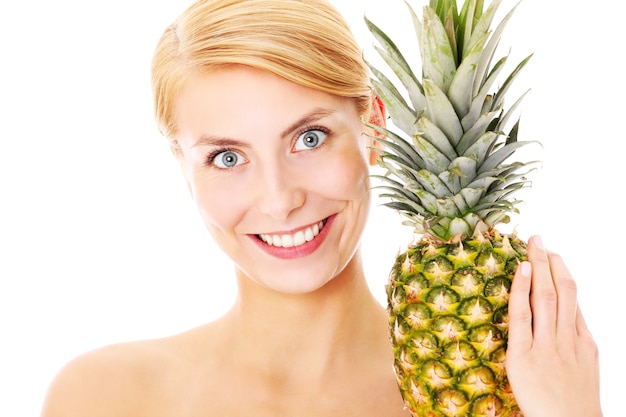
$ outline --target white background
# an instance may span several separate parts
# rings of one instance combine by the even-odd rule
[[[149,64],[153,47],[163,29],[190,1],[113,0],[101,2],[31,0],[27,2],[1,2],[0,13],[0,417],[36,416],[51,378],[63,364],[80,353],[110,343],[169,335],[203,323],[223,313],[234,298],[233,270],[205,234],[168,147],[154,127],[149,86]],[[533,51],[535,55],[517,82],[520,91],[532,88],[522,107],[521,139],[541,141],[545,147],[530,156],[544,161],[514,223],[523,238],[540,232],[547,246],[563,255],[578,281],[581,305],[600,349],[603,404],[606,417],[620,415],[622,375],[626,370],[617,339],[623,331],[624,254],[623,161],[625,85],[620,60],[624,52],[622,28],[624,7],[620,1],[528,0],[521,4],[503,40],[504,52],[512,47],[512,64]],[[376,201],[363,243],[369,278],[374,292],[383,300],[383,288],[394,254],[411,240],[409,231],[399,225],[399,219]],[[362,18],[366,14],[406,48],[415,40],[403,0],[369,1],[334,0],[336,5],[345,13],[368,57],[376,61]],[[513,6],[513,0],[503,0],[502,12]],[[418,11],[425,2],[412,1]]]

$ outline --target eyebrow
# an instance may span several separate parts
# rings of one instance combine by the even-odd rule
[[[301,126],[310,124],[330,115],[335,113],[335,110],[326,109],[317,107],[310,112],[306,114],[301,118],[295,122],[286,129],[281,133],[281,137],[284,138],[297,129]]]
[[[239,147],[246,148],[250,146],[246,142],[232,138],[209,135],[201,135],[191,147],[204,146],[227,147]],[[306,114],[281,132],[281,138],[287,137],[292,132],[299,128],[301,126],[313,123],[336,112],[335,111],[318,107]]]
[[[210,135],[201,135],[194,143],[191,147],[206,146],[210,146],[222,148],[227,148],[231,147],[244,148],[249,147],[249,145],[242,141],[225,137],[214,136]]]

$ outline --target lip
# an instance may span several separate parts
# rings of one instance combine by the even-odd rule
[[[323,243],[329,232],[336,215],[335,213],[327,218],[324,226],[315,238],[301,245],[293,247],[279,247],[268,244],[255,235],[249,235],[253,242],[257,244],[262,250],[272,256],[283,259],[292,259],[304,257],[309,255],[316,251]]]

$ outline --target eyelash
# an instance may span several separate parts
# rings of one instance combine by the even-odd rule
[[[212,166],[214,167],[213,163],[216,157],[221,154],[227,152],[233,152],[238,153],[237,150],[236,150],[232,148],[227,147],[223,148],[220,148],[216,149],[207,155],[205,159],[205,165],[208,166]],[[217,169],[221,169],[223,168],[219,168]]]
[[[319,131],[323,132],[325,135],[330,136],[332,131],[328,128],[320,125],[306,125],[301,129],[296,132],[294,142],[302,135],[307,132],[316,130]],[[325,145],[328,138],[326,138],[326,140],[320,146],[313,149],[311,150],[315,150],[319,149]]]
[[[216,157],[222,153],[231,151],[232,152],[239,153],[235,148],[225,147],[216,149],[207,155],[205,159],[205,165],[208,166],[215,167],[213,163]],[[322,132],[327,135],[331,135],[331,130],[326,127],[318,125],[307,125],[301,129],[296,132],[294,142],[298,138],[303,134],[310,131],[317,130]],[[217,169],[223,169],[222,167]],[[320,147],[324,145],[323,143]],[[314,149],[319,149],[318,147]]]

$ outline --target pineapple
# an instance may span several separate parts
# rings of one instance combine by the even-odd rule
[[[513,232],[507,234],[498,231],[497,226],[508,222],[519,201],[511,196],[530,184],[527,176],[538,162],[511,161],[511,155],[530,142],[517,141],[519,120],[509,122],[525,93],[507,110],[504,106],[504,95],[531,55],[522,60],[495,91],[491,93],[508,57],[494,59],[500,36],[516,7],[506,15],[492,32],[491,25],[501,0],[494,0],[485,10],[482,0],[465,0],[459,12],[455,0],[431,0],[420,19],[410,6],[421,55],[421,80],[417,77],[392,40],[366,17],[365,22],[379,45],[375,48],[401,83],[401,89],[370,63],[373,88],[388,110],[392,121],[399,131],[371,125],[381,135],[378,161],[385,175],[372,175],[380,182],[381,196],[387,199],[386,206],[398,211],[415,230],[415,240],[395,261],[386,287],[390,322],[390,339],[394,349],[396,375],[405,403],[414,416],[521,416],[507,380],[504,363],[508,332],[507,310],[509,290],[516,267],[525,257],[526,243]]]

